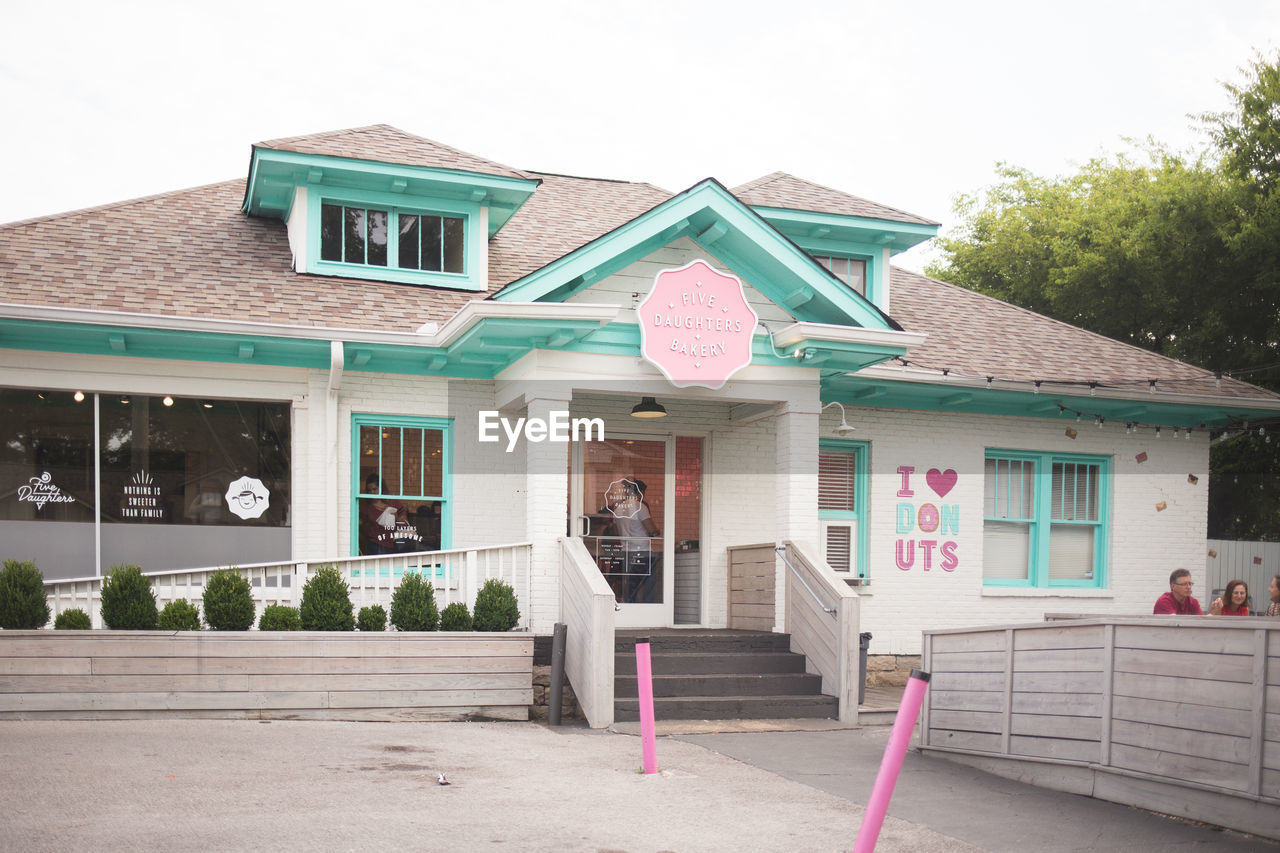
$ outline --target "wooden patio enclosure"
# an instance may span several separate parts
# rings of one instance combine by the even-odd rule
[[[924,667],[933,673],[922,719],[920,746],[1023,781],[1218,824],[1280,839],[1280,621],[1255,618],[1208,618],[1135,617],[1086,619],[978,629],[924,632]]]

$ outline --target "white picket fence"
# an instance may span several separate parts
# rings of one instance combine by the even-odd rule
[[[1205,589],[1196,593],[1202,604],[1206,609],[1213,599],[1224,591],[1227,583],[1233,579],[1241,579],[1247,583],[1253,610],[1259,612],[1266,611],[1269,602],[1268,591],[1271,579],[1280,573],[1280,542],[1245,541],[1209,539],[1207,543],[1207,573]]]
[[[334,565],[347,581],[354,610],[377,603],[389,612],[392,594],[405,573],[419,573],[432,579],[439,609],[459,600],[472,609],[476,593],[486,580],[494,577],[513,586],[520,604],[520,629],[529,629],[531,543],[516,543],[478,548],[406,553],[391,555],[349,557],[149,572],[159,607],[181,598],[199,606],[207,578],[222,568],[232,568],[250,580],[256,610],[255,623],[266,606],[276,604],[299,607],[303,586],[321,565]],[[77,608],[87,612],[95,629],[103,627],[100,605],[102,577],[46,581],[45,585],[53,617],[65,610]]]

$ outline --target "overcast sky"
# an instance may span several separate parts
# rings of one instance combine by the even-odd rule
[[[732,187],[777,169],[951,225],[953,196],[989,185],[1001,160],[1050,176],[1149,135],[1183,150],[1204,145],[1189,115],[1226,108],[1223,81],[1236,81],[1255,50],[1272,53],[1280,46],[1280,4],[1271,0],[1034,3],[1030,2],[761,2],[551,2],[491,0],[343,2],[92,2],[7,4],[0,35],[1,223],[245,176],[254,141],[383,122],[517,168],[650,182],[675,192],[711,175]],[[915,249],[897,261],[917,269],[925,257]]]

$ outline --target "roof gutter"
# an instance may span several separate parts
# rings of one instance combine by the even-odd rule
[[[488,301],[467,302],[442,328],[428,322],[413,333],[330,327],[285,325],[244,321],[232,321],[89,309],[81,309],[0,303],[0,318],[72,324],[120,326],[167,331],[271,337],[323,341],[412,346],[446,347],[479,322],[488,319],[558,320],[596,323],[603,326],[615,320],[621,310],[621,306],[577,303],[503,303]]]

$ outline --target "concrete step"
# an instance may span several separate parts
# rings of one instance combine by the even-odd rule
[[[731,697],[736,696],[797,696],[820,694],[822,676],[802,673],[780,673],[746,674],[730,674],[655,676],[652,681],[654,698],[701,696]],[[638,682],[635,676],[615,676],[615,699],[638,697]]]
[[[789,652],[765,652],[749,653],[735,652],[687,653],[683,652],[651,655],[651,668],[654,676],[698,674],[795,673],[805,673],[805,656]],[[619,675],[634,675],[636,664],[634,651],[616,653],[615,659],[615,673]]]
[[[654,711],[656,720],[735,719],[765,719],[834,718],[838,717],[838,704],[835,697],[817,695],[813,696],[688,696],[677,698],[654,698]],[[639,720],[639,699],[621,699],[615,701],[615,720],[622,722]]]

